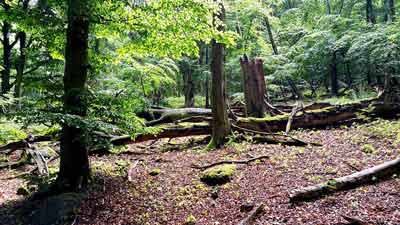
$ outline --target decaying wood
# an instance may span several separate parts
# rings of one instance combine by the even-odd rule
[[[368,225],[369,223],[362,220],[360,218],[354,217],[343,215],[342,214],[343,219],[345,219],[348,223],[345,224],[350,225]]]
[[[266,111],[266,106],[264,103],[264,97],[266,94],[266,85],[264,76],[263,61],[260,59],[250,59],[245,55],[240,58],[240,63],[242,71],[243,79],[243,87],[246,106],[246,115],[256,117],[263,117]]]
[[[363,185],[372,183],[390,178],[394,174],[400,172],[400,158],[393,160],[359,172],[346,176],[330,180],[330,181],[312,186],[307,187],[294,190],[290,193],[290,202],[298,202],[316,199],[335,192],[346,190],[358,187]]]
[[[289,134],[289,133],[291,129],[291,125],[294,119],[294,118],[299,111],[301,107],[302,103],[299,101],[298,100],[290,115],[288,119],[287,126],[286,124],[286,129],[285,133],[288,134]]]
[[[389,105],[385,105],[383,102],[371,100],[355,103],[333,106],[318,110],[312,110],[299,113],[296,120],[292,122],[291,129],[304,128],[315,128],[341,124],[350,121],[363,121],[368,118],[385,117],[396,117],[400,110],[400,104],[393,103]],[[289,118],[289,114],[288,114],[278,116],[261,118],[241,118],[234,122],[238,126],[252,130],[272,132],[284,131],[286,127]]]
[[[323,146],[321,145],[323,144],[310,142],[310,143],[303,141],[299,139],[286,134],[271,133],[253,130],[245,128],[240,127],[236,125],[232,125],[233,129],[236,131],[246,132],[255,134],[262,135],[261,137],[257,137],[257,136],[251,138],[258,140],[257,139],[261,141],[264,140],[267,142],[269,141],[271,144],[275,144],[279,143],[292,145],[299,146],[308,146],[306,145]]]
[[[50,141],[55,138],[54,137],[50,135],[42,136],[31,136],[30,134],[30,136],[23,140],[18,141],[9,143],[4,145],[0,146],[0,152],[8,154],[14,151],[19,149],[28,148],[29,146],[29,144],[40,142]]]
[[[168,123],[172,123],[178,120],[181,120],[186,118],[195,117],[211,117],[212,115],[211,109],[195,108],[184,108],[180,109],[154,109],[150,111],[153,113],[155,113],[159,114],[159,118],[155,120],[144,123],[148,126],[155,126],[161,124]]]
[[[254,161],[263,159],[267,159],[270,157],[267,155],[261,155],[263,156],[254,157],[250,159],[246,160],[226,160],[220,161],[206,165],[202,166],[199,166],[193,165],[192,168],[204,170],[215,166],[226,164],[248,164]]]
[[[245,218],[237,224],[240,225],[249,225],[253,224],[257,217],[258,216],[263,212],[265,205],[262,203],[256,207],[248,214],[246,218]]]
[[[116,145],[123,145],[136,143],[143,142],[156,139],[165,138],[171,138],[191,136],[198,135],[206,135],[211,133],[211,128],[209,124],[204,123],[200,124],[193,124],[190,126],[183,126],[177,125],[161,128],[160,127],[161,131],[155,134],[138,134],[133,139],[130,135],[118,137],[111,139],[111,144]]]

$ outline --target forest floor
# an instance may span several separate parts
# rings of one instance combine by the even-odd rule
[[[295,131],[293,135],[304,140],[322,143],[322,147],[309,146],[305,147],[294,147],[279,145],[240,143],[232,143],[226,148],[208,152],[204,152],[205,145],[191,145],[192,138],[173,139],[170,143],[165,140],[154,143],[149,142],[130,146],[124,150],[135,151],[151,151],[151,154],[140,155],[134,154],[109,155],[91,157],[91,162],[94,172],[94,179],[87,197],[75,212],[74,224],[112,225],[143,224],[169,224],[173,225],[184,224],[188,220],[196,221],[196,224],[206,225],[217,224],[224,225],[237,224],[249,213],[240,211],[242,205],[264,203],[266,207],[255,224],[346,224],[345,216],[358,218],[369,224],[400,224],[400,181],[398,177],[379,183],[339,193],[311,202],[293,205],[289,203],[288,192],[293,189],[325,181],[332,178],[349,174],[398,157],[400,152],[400,121],[388,121],[380,120],[372,123],[347,127],[328,128],[323,130],[305,130]],[[192,168],[193,165],[202,165],[226,159],[244,159],[261,155],[269,155],[269,159],[254,162],[247,165],[239,165],[231,182],[217,187],[208,186],[200,181],[200,170]],[[17,209],[22,206],[24,197],[16,195],[16,190],[29,181],[20,178],[0,182],[0,224],[17,224]],[[0,171],[0,179],[10,175],[10,171]]]

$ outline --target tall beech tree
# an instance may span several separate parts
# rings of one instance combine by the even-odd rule
[[[215,38],[211,42],[212,49],[211,58],[211,74],[212,78],[211,97],[211,105],[213,118],[212,127],[212,138],[209,144],[208,148],[218,148],[222,146],[225,142],[226,137],[230,131],[230,124],[228,118],[227,107],[226,84],[224,70],[224,44],[219,42]],[[224,21],[225,13],[224,4],[222,0],[215,0],[219,6],[219,11],[215,15],[220,21]],[[222,24],[218,24],[213,21],[219,31],[225,30]]]
[[[73,115],[74,116],[85,117],[87,113],[87,104],[86,100],[87,88],[86,84],[89,66],[88,57],[88,44],[90,9],[89,4],[89,0],[68,0],[68,18],[67,39],[65,55],[64,90],[64,113]],[[62,190],[75,191],[82,189],[87,185],[90,174],[86,131],[82,128],[67,124],[63,124],[61,140],[61,152],[60,171],[57,179],[57,183]]]

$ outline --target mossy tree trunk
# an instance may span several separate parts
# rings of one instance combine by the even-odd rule
[[[88,69],[88,44],[89,22],[89,0],[68,0],[68,17],[67,40],[65,59],[64,88],[64,113],[84,117],[87,115],[86,89],[86,84]],[[75,127],[70,124],[63,124],[61,140],[60,169],[57,180],[58,187],[63,191],[79,191],[87,185],[90,172],[86,136],[85,128],[79,128]]]
[[[230,126],[228,118],[226,96],[226,84],[224,72],[224,43],[218,43],[214,38],[211,43],[212,47],[211,72],[212,79],[211,98],[212,111],[213,119],[212,134],[212,138],[208,148],[218,148],[223,146],[226,137],[229,133],[230,129]],[[219,13],[215,16],[219,18],[219,20],[223,21],[225,16],[225,11],[223,1],[215,0],[214,1],[219,3],[220,8]],[[223,26],[219,24],[218,30],[223,30]]]

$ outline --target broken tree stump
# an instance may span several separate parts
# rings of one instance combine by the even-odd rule
[[[245,54],[240,60],[241,67],[243,76],[243,85],[244,93],[246,108],[246,115],[254,117],[264,117],[266,110],[266,106],[264,103],[264,97],[266,94],[266,85],[264,76],[263,61],[260,59],[254,59],[250,60]]]

